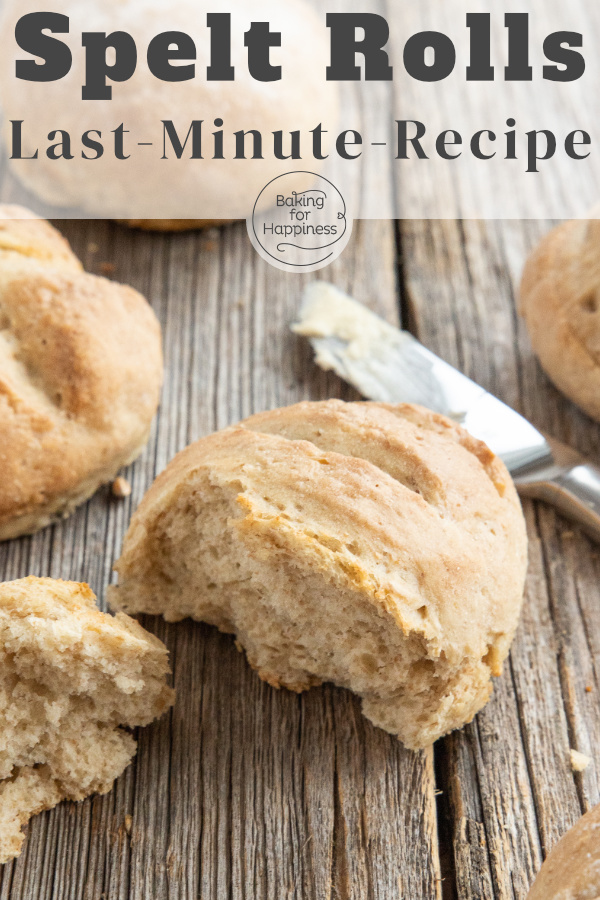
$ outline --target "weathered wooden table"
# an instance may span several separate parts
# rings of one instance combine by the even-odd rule
[[[140,734],[138,757],[107,796],[62,806],[33,820],[21,858],[0,869],[0,900],[435,900],[522,900],[547,851],[584,810],[599,801],[600,731],[600,549],[546,506],[525,503],[530,545],[530,566],[522,623],[492,700],[471,725],[438,742],[432,750],[413,754],[362,718],[355,698],[328,685],[300,696],[263,685],[225,635],[189,621],[171,626],[150,617],[143,622],[169,646],[178,701],[169,715]],[[102,599],[131,514],[157,473],[188,442],[257,411],[300,400],[356,396],[336,378],[316,370],[308,344],[289,333],[307,276],[283,274],[263,263],[252,250],[243,224],[175,236],[134,232],[108,222],[64,222],[59,224],[91,271],[131,283],[148,297],[163,324],[167,372],[161,408],[145,453],[126,473],[133,486],[132,498],[117,501],[106,488],[69,519],[31,538],[0,544],[0,579],[36,574],[87,581]],[[525,254],[549,226],[548,222],[368,221],[356,224],[351,243],[339,260],[321,274],[395,322],[399,319],[429,347],[527,416],[539,427],[595,457],[600,456],[600,430],[551,388],[534,360],[514,303]],[[349,87],[343,99],[349,120],[368,122],[391,111],[393,85],[372,88],[377,101],[365,107]],[[390,200],[401,187],[391,164],[380,159],[377,168],[363,170],[363,190],[379,178],[388,181]],[[596,764],[574,776],[568,759],[571,746],[593,756]],[[404,188],[428,192],[417,180]]]
[[[58,808],[33,820],[22,857],[0,870],[0,900],[173,900],[371,898],[379,900],[447,898],[523,898],[546,852],[581,813],[599,800],[596,767],[574,776],[569,765],[569,747],[591,754],[600,766],[600,685],[595,667],[600,659],[599,549],[547,507],[526,503],[531,563],[523,618],[510,657],[490,703],[469,727],[438,742],[431,752],[413,753],[363,719],[355,698],[328,685],[299,696],[262,685],[228,637],[190,621],[171,626],[150,617],[143,623],[165,641],[171,651],[177,702],[171,713],[140,734],[138,757],[109,795]],[[163,324],[167,374],[160,413],[144,456],[128,470],[134,494],[122,502],[105,489],[68,520],[31,538],[0,544],[0,578],[11,579],[30,574],[85,580],[102,598],[131,513],[152,480],[177,450],[196,438],[258,410],[300,400],[354,396],[340,381],[315,369],[307,344],[289,333],[306,277],[285,275],[265,265],[250,248],[244,225],[176,236],[147,235],[104,222],[63,222],[60,226],[90,269],[133,284],[148,296]],[[557,394],[540,372],[515,311],[514,294],[525,253],[547,226],[540,223],[364,222],[357,225],[350,247],[324,275],[392,320],[402,319],[428,346],[527,415],[537,425],[596,457],[599,452],[599,429]]]

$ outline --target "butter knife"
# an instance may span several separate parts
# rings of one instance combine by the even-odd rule
[[[317,365],[326,370],[332,370],[368,399],[391,403],[407,402],[423,405],[454,420],[484,442],[504,461],[521,495],[545,501],[555,506],[565,516],[579,525],[595,540],[600,542],[600,469],[573,449],[541,433],[522,416],[427,349],[409,333],[391,325],[332,285],[318,280],[305,289],[299,322],[291,326],[294,333],[308,337],[315,352]]]

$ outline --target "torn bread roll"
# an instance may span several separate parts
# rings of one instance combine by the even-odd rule
[[[526,900],[596,900],[600,895],[600,805],[597,805],[580,819],[551,850],[535,880]]]
[[[506,467],[485,445],[445,418],[415,406],[333,401],[298,405],[257,415],[238,425],[203,438],[178,455],[152,486],[133,518],[116,569],[120,578],[108,596],[113,607],[132,613],[162,614],[169,622],[191,617],[235,634],[261,679],[299,691],[329,680],[361,696],[364,714],[375,724],[396,735],[410,748],[425,747],[443,734],[470,721],[491,695],[491,675],[499,675],[518,621],[526,567],[526,534],[519,501]]]
[[[121,613],[115,618],[99,611],[88,585],[32,577],[0,585],[0,864],[18,855],[24,840],[22,828],[33,815],[57,805],[62,799],[81,800],[93,793],[106,793],[135,755],[136,743],[133,736],[120,728],[147,725],[171,706],[174,694],[165,681],[169,671],[167,651],[163,644],[134,621]]]
[[[160,396],[163,369],[160,326],[147,301],[133,289],[86,273],[66,241],[50,224],[17,207],[0,207],[0,471],[0,541],[31,533],[68,514],[140,454],[147,441]]]
[[[600,220],[569,220],[547,234],[527,260],[522,280],[520,295],[520,312],[526,323],[533,349],[546,373],[557,388],[595,420],[600,422]]]

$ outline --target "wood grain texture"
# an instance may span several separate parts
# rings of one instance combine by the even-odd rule
[[[575,121],[581,129],[592,124],[587,110],[595,104],[595,95],[587,90],[599,80],[593,55],[588,53],[586,78],[578,82],[575,90],[557,91],[555,83],[542,79],[543,54],[539,53],[546,36],[563,28],[566,14],[573,30],[589,35],[593,44],[600,32],[600,7],[585,0],[572,0],[567,9],[557,0],[531,0],[523,6],[500,6],[488,1],[476,6],[459,0],[408,2],[386,0],[387,20],[390,26],[390,60],[394,68],[394,98],[392,119],[420,123],[426,128],[421,144],[427,159],[418,159],[414,147],[407,147],[408,158],[395,161],[396,176],[403,184],[397,195],[396,215],[400,218],[477,218],[583,217],[599,191],[598,175],[591,165],[577,163],[562,154],[563,141]],[[457,55],[453,72],[443,80],[423,82],[407,74],[402,56],[409,36],[427,31],[441,32],[452,40]],[[524,90],[523,82],[503,80],[503,68],[508,60],[504,12],[528,12],[530,56],[533,77]],[[495,69],[493,81],[467,80],[466,70],[470,59],[470,36],[466,24],[467,13],[489,12],[491,27],[491,62]],[[547,167],[539,166],[536,176],[528,171],[526,131],[531,128],[554,130],[559,149]],[[442,158],[436,149],[436,138],[450,128],[460,136],[460,146],[447,148],[452,159]],[[481,152],[496,155],[493,159],[477,159],[470,147],[472,136],[487,128],[495,135],[489,142],[485,134]],[[515,158],[509,159],[505,136],[511,127],[506,124],[510,118],[515,126]],[[416,125],[408,127],[408,137],[416,135]]]
[[[360,714],[359,704],[349,693],[326,686],[300,696],[263,685],[227,636],[190,621],[171,626],[149,616],[143,624],[165,641],[171,653],[177,702],[170,715],[140,733],[138,757],[109,795],[62,806],[33,820],[22,857],[0,871],[1,900],[134,900],[250,898],[276,900],[283,898],[427,898],[440,897],[433,754],[406,752],[395,739],[372,727]],[[32,574],[87,580],[102,599],[131,513],[158,472],[177,451],[197,437],[260,410],[306,398],[354,395],[336,379],[315,369],[308,346],[290,333],[305,278],[285,275],[261,262],[251,249],[244,225],[174,237],[132,232],[109,223],[64,223],[60,225],[90,270],[101,273],[111,263],[111,277],[131,283],[148,296],[163,325],[167,374],[160,411],[144,456],[126,472],[134,490],[130,499],[116,500],[105,488],[69,519],[31,538],[0,544],[0,578],[7,579]],[[327,275],[392,321],[397,321],[396,245],[393,222],[358,224],[350,247]]]
[[[441,808],[453,843],[452,865],[458,898],[523,898],[546,853],[579,816],[598,801],[599,729],[600,709],[596,668],[600,635],[600,600],[597,547],[548,507],[525,503],[530,545],[530,565],[522,621],[502,678],[497,681],[493,698],[472,724],[435,745],[437,783],[448,793]],[[533,358],[524,328],[516,313],[519,276],[525,256],[551,223],[533,222],[431,222],[404,222],[401,226],[406,313],[419,337],[430,348],[530,418],[535,425],[598,459],[600,446],[600,430],[552,387]],[[572,774],[568,757],[571,746],[593,757],[595,763],[582,774]]]
[[[584,810],[598,802],[600,605],[598,549],[547,507],[526,504],[531,563],[523,619],[508,662],[491,701],[471,725],[436,744],[435,752],[412,754],[364,720],[353,696],[325,685],[300,697],[261,684],[228,637],[190,621],[172,626],[148,617],[143,624],[166,641],[171,653],[178,702],[169,716],[140,734],[139,755],[109,795],[62,806],[33,820],[22,857],[0,871],[0,900],[179,898],[432,898],[523,899],[547,851]],[[117,501],[106,488],[68,520],[35,536],[0,545],[0,578],[7,579],[33,574],[87,580],[102,599],[131,512],[155,476],[181,447],[203,434],[258,410],[308,398],[356,396],[334,377],[315,369],[307,345],[289,333],[305,279],[268,268],[250,250],[243,226],[173,237],[130,232],[108,222],[61,224],[91,271],[102,272],[110,262],[116,277],[145,291],[163,323],[167,374],[161,409],[145,454],[126,473],[133,486],[132,498]],[[542,223],[433,222],[399,224],[403,281],[396,283],[397,244],[392,223],[360,223],[349,248],[326,275],[394,322],[400,293],[405,317],[426,344],[550,432],[597,457],[600,431],[560,396],[541,373],[515,311],[514,298],[524,255],[548,226]],[[568,765],[570,746],[594,756],[594,766],[575,776]]]
[[[547,507],[526,503],[531,560],[523,618],[510,657],[490,703],[471,725],[439,742],[428,753],[411,753],[362,718],[357,700],[328,685],[299,696],[261,684],[227,636],[191,621],[172,625],[147,617],[142,623],[168,644],[178,702],[167,717],[139,734],[139,754],[108,795],[62,806],[33,820],[21,858],[0,869],[0,900],[389,900],[523,900],[546,853],[581,813],[600,800],[600,550]],[[305,399],[357,397],[345,384],[314,367],[309,345],[289,333],[306,277],[287,275],[265,265],[252,250],[243,225],[174,236],[133,232],[109,222],[59,223],[88,268],[132,284],[148,297],[163,325],[167,371],[160,412],[144,455],[125,473],[133,486],[132,497],[119,501],[105,488],[69,519],[33,537],[0,544],[0,580],[35,574],[89,581],[102,602],[130,515],[155,477],[178,450],[196,438],[257,411]],[[600,456],[600,430],[551,387],[533,357],[514,303],[524,257],[550,223],[450,221],[365,222],[357,224],[349,247],[323,275],[393,322],[401,318],[427,346],[526,415],[538,426],[596,458]],[[356,188],[368,197],[375,185],[388,184],[389,205],[378,214],[389,216],[403,198],[436,208],[430,183],[377,157],[379,165],[358,160]],[[392,109],[410,111],[410,85],[404,82],[360,92],[344,87],[345,125],[373,133]],[[415,3],[407,20],[390,16],[399,48],[404,34],[432,24]],[[594,757],[594,765],[574,776],[569,763],[570,746]],[[447,200],[459,218],[463,201],[449,178]],[[27,202],[21,190],[9,178],[2,197]],[[432,122],[442,113],[434,107],[425,113]],[[384,12],[384,0],[371,7]]]
[[[600,651],[599,550],[547,507],[526,504],[531,563],[523,619],[508,662],[491,701],[471,725],[438,743],[434,752],[412,754],[364,720],[352,695],[325,685],[302,696],[274,691],[256,678],[229,638],[191,621],[172,626],[148,617],[143,622],[170,647],[178,702],[169,716],[140,734],[139,756],[107,796],[62,806],[33,820],[22,857],[0,871],[0,900],[130,900],[146,898],[377,898],[381,900],[447,897],[522,900],[547,851],[583,811],[598,801],[600,717],[597,661]],[[33,537],[0,545],[0,578],[7,579],[33,574],[87,580],[102,599],[131,513],[157,473],[179,449],[198,436],[259,410],[308,398],[356,396],[332,376],[315,369],[307,344],[289,334],[305,279],[271,270],[251,252],[243,226],[177,236],[140,234],[107,222],[61,223],[91,272],[115,266],[112,277],[134,284],[148,296],[163,324],[167,373],[161,408],[145,455],[126,472],[134,490],[130,499],[116,500],[106,488],[68,520]],[[533,358],[514,303],[522,259],[547,226],[543,223],[431,222],[390,223],[358,224],[351,246],[325,275],[394,322],[400,295],[405,319],[428,346],[527,415],[535,424],[597,457],[600,432],[550,385]],[[570,746],[594,757],[594,766],[575,776],[568,765]]]

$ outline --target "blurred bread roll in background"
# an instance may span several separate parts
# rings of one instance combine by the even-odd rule
[[[0,207],[0,472],[0,541],[33,532],[68,514],[137,457],[145,446],[159,401],[163,373],[160,325],[146,300],[133,289],[84,272],[65,239],[49,223],[15,207]]]
[[[329,35],[324,15],[319,15],[303,0],[231,0],[226,11],[231,14],[231,43],[235,80],[209,81],[206,75],[211,53],[211,37],[206,14],[218,11],[210,0],[90,0],[54,0],[51,11],[70,17],[70,33],[54,36],[68,45],[74,58],[71,71],[59,81],[39,84],[15,78],[12,53],[0,61],[0,96],[8,139],[9,120],[23,120],[23,156],[39,150],[38,160],[12,160],[11,170],[28,189],[44,202],[60,208],[74,207],[93,217],[155,222],[149,227],[179,230],[181,220],[202,225],[206,220],[238,219],[250,214],[261,190],[277,175],[296,170],[315,170],[310,130],[322,124],[324,131],[323,154],[327,154],[338,117],[338,84],[326,80]],[[82,32],[120,32],[131,34],[137,45],[137,68],[130,80],[112,84],[111,100],[82,100],[82,86],[86,81]],[[159,80],[150,70],[146,59],[149,43],[160,33],[178,31],[190,36],[196,45],[195,73],[194,79],[174,82]],[[282,32],[282,46],[270,49],[270,64],[282,68],[282,80],[260,81],[250,75],[244,36],[252,22],[270,22],[272,32]],[[191,135],[180,160],[167,139],[167,159],[163,159],[164,141],[163,119],[171,122],[183,146],[193,120],[202,120],[202,159],[191,159]],[[8,41],[20,16],[39,11],[37,0],[5,0],[2,25]],[[48,133],[60,128],[71,134],[73,159],[47,159]],[[100,159],[82,159],[81,135],[90,129],[101,132],[104,154]],[[302,141],[301,159],[275,159],[273,133],[282,130],[282,155],[291,155],[290,132],[300,131]],[[245,139],[246,159],[235,159],[237,131],[261,132],[263,158],[253,158],[253,135]],[[131,159],[115,158],[113,130],[125,125],[125,152]],[[303,191],[313,184],[311,172],[297,171],[296,191]],[[213,133],[224,131],[224,159],[216,158]]]
[[[563,223],[546,235],[527,261],[522,280],[520,295],[520,312],[526,323],[533,349],[546,373],[556,387],[595,420],[600,422],[600,221],[593,218],[589,220],[574,220]]]
[[[493,675],[499,675],[517,625],[523,594],[528,544],[520,504],[506,467],[486,446],[447,419],[416,406],[332,401],[301,404],[264,413],[200,440],[178,455],[151,487],[131,521],[117,565],[118,585],[108,590],[111,606],[132,613],[162,614],[170,622],[192,616],[234,634],[262,679],[298,692],[328,680],[359,694],[365,716],[413,748],[426,747],[443,734],[470,721],[491,695]]]
[[[146,231],[180,232],[213,227],[217,227],[228,223],[232,221],[227,219],[206,219],[200,220],[178,219],[174,220],[162,219],[130,219],[128,220],[121,220],[121,224]]]

